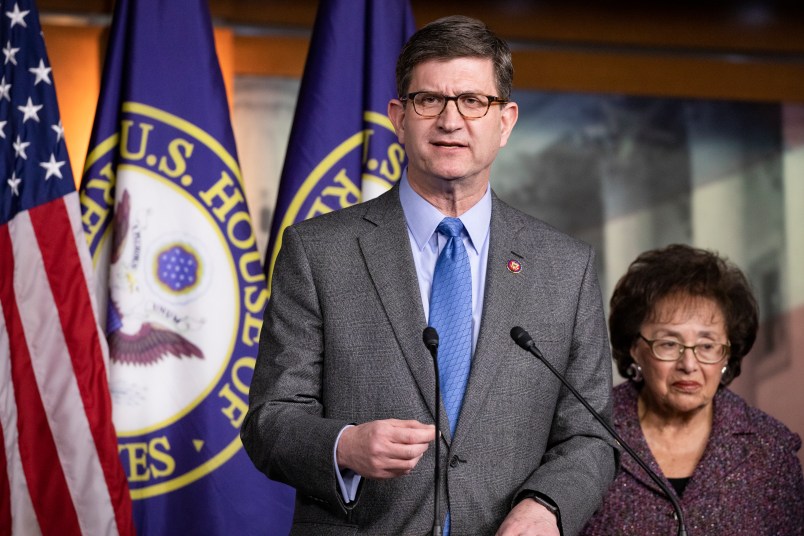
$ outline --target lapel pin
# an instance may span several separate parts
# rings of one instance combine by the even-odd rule
[[[522,268],[522,267],[521,263],[517,261],[512,259],[513,260],[509,260],[507,266],[509,271],[515,274],[520,272]]]

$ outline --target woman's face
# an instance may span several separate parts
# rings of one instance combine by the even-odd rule
[[[715,364],[703,364],[698,362],[691,349],[685,349],[678,361],[660,361],[653,355],[650,345],[641,338],[637,338],[631,349],[631,356],[641,368],[644,380],[642,395],[646,408],[650,411],[668,416],[686,416],[709,407],[718,388],[727,357]],[[648,340],[660,339],[673,341],[689,346],[705,343],[728,344],[724,314],[718,304],[710,298],[677,295],[667,297],[656,303],[652,313],[642,324],[641,335]]]

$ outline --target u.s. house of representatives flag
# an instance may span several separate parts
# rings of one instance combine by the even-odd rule
[[[116,6],[102,82],[101,95],[81,188],[83,224],[101,285],[111,365],[110,384],[120,452],[133,498],[134,519],[140,534],[195,535],[286,534],[292,510],[292,489],[269,480],[255,469],[243,450],[238,433],[245,413],[267,294],[264,275],[244,196],[222,77],[216,56],[206,0],[118,0]]]
[[[3,1],[0,13],[0,37],[3,53],[0,75],[0,535],[134,535],[130,500],[123,469],[118,458],[105,360],[108,356],[92,294],[92,268],[81,226],[79,201],[67,155],[50,67],[35,6],[31,0]]]
[[[286,154],[265,262],[266,273],[270,274],[281,244],[282,231],[291,224],[372,198],[391,188],[400,178],[406,164],[404,149],[398,142],[392,125],[386,114],[389,100],[396,97],[395,64],[401,48],[416,29],[408,0],[322,0],[318,9]]]

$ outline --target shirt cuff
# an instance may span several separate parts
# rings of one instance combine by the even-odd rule
[[[341,470],[338,466],[337,459],[337,448],[342,434],[345,430],[354,425],[346,425],[339,433],[334,444],[333,455],[333,460],[334,468],[340,492],[345,503],[348,504],[354,501],[356,496],[358,487],[362,477],[350,469],[345,469]]]

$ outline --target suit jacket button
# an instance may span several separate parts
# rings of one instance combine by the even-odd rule
[[[449,463],[450,467],[454,468],[457,467],[457,466],[459,462],[459,458],[457,455],[453,455]]]

